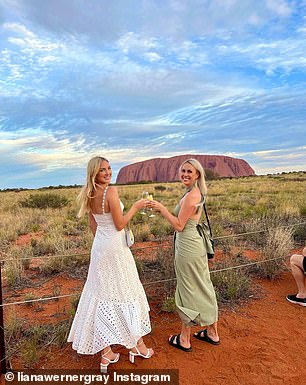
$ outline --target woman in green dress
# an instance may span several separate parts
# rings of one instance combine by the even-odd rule
[[[186,188],[186,192],[174,210],[174,215],[169,212],[167,208],[157,201],[149,202],[148,206],[156,210],[172,225],[175,230],[175,269],[177,281],[175,300],[177,308],[182,324],[181,333],[176,335],[171,335],[169,338],[170,345],[187,352],[191,351],[191,326],[199,325],[208,327],[193,334],[196,338],[214,345],[220,344],[220,341],[217,328],[218,310],[215,292],[210,277],[207,255],[203,240],[199,234],[196,227],[201,217],[203,202],[207,193],[204,171],[200,163],[194,159],[188,159],[180,166],[180,179]]]

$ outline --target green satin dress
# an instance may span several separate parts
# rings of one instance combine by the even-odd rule
[[[207,255],[203,240],[196,229],[197,222],[189,218],[182,232],[176,232],[175,237],[175,269],[177,281],[175,300],[179,315],[183,323],[187,326],[201,325],[202,326],[210,325],[218,320],[218,308],[216,298],[215,291],[210,278]],[[177,205],[174,211],[174,215],[178,216],[180,209],[180,205]]]

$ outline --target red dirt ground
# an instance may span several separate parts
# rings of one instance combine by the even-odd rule
[[[129,364],[127,350],[119,346],[113,349],[121,353],[120,361],[112,366],[112,369],[179,369],[180,385],[222,385],[282,385],[301,385],[305,383],[306,373],[306,308],[291,304],[284,299],[287,294],[296,292],[296,285],[290,273],[285,271],[277,281],[260,280],[256,282],[261,288],[260,298],[251,300],[240,307],[220,311],[219,331],[222,342],[220,346],[213,346],[192,338],[193,353],[186,353],[167,345],[168,335],[179,332],[180,324],[176,315],[157,311],[157,307],[153,305],[151,313],[153,332],[145,338],[147,345],[153,347],[155,351],[155,356],[148,360],[136,357],[136,365]],[[42,358],[36,368],[53,369],[97,369],[99,364],[99,354],[92,356],[81,356],[72,350],[70,343],[62,350],[53,349],[49,355]],[[15,305],[15,311],[21,316],[31,320],[36,319],[43,323],[47,313],[52,314],[57,313],[60,319],[65,310],[69,305],[70,299],[60,299],[59,301],[41,305],[43,309],[40,313],[34,308],[24,305]],[[79,280],[73,280],[62,277],[57,277],[40,285],[40,293],[50,293],[54,285],[61,286],[61,294],[70,293],[83,285]],[[16,358],[11,361],[14,369],[22,368],[20,361]],[[6,302],[21,299],[25,291],[20,291],[21,297],[7,298]]]

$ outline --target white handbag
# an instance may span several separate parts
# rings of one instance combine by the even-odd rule
[[[130,247],[134,244],[134,236],[132,230],[130,228],[126,228],[128,229],[125,229],[125,235],[127,246]]]

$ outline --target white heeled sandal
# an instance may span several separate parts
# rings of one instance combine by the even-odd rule
[[[119,361],[120,355],[121,354],[117,353],[115,359],[111,360],[107,357],[104,356],[109,353],[111,351],[111,347],[108,351],[101,355],[101,359],[103,359],[109,361],[105,364],[101,362],[100,363],[100,372],[103,373],[107,373],[107,369],[109,364],[111,364],[115,363]]]
[[[135,361],[135,357],[139,356],[143,358],[148,359],[152,357],[154,353],[152,348],[147,348],[147,354],[145,355],[141,353],[136,345],[134,348],[136,349],[136,352],[130,351],[129,352],[129,361],[132,363],[136,362]],[[144,342],[142,341],[138,346],[143,344]]]

